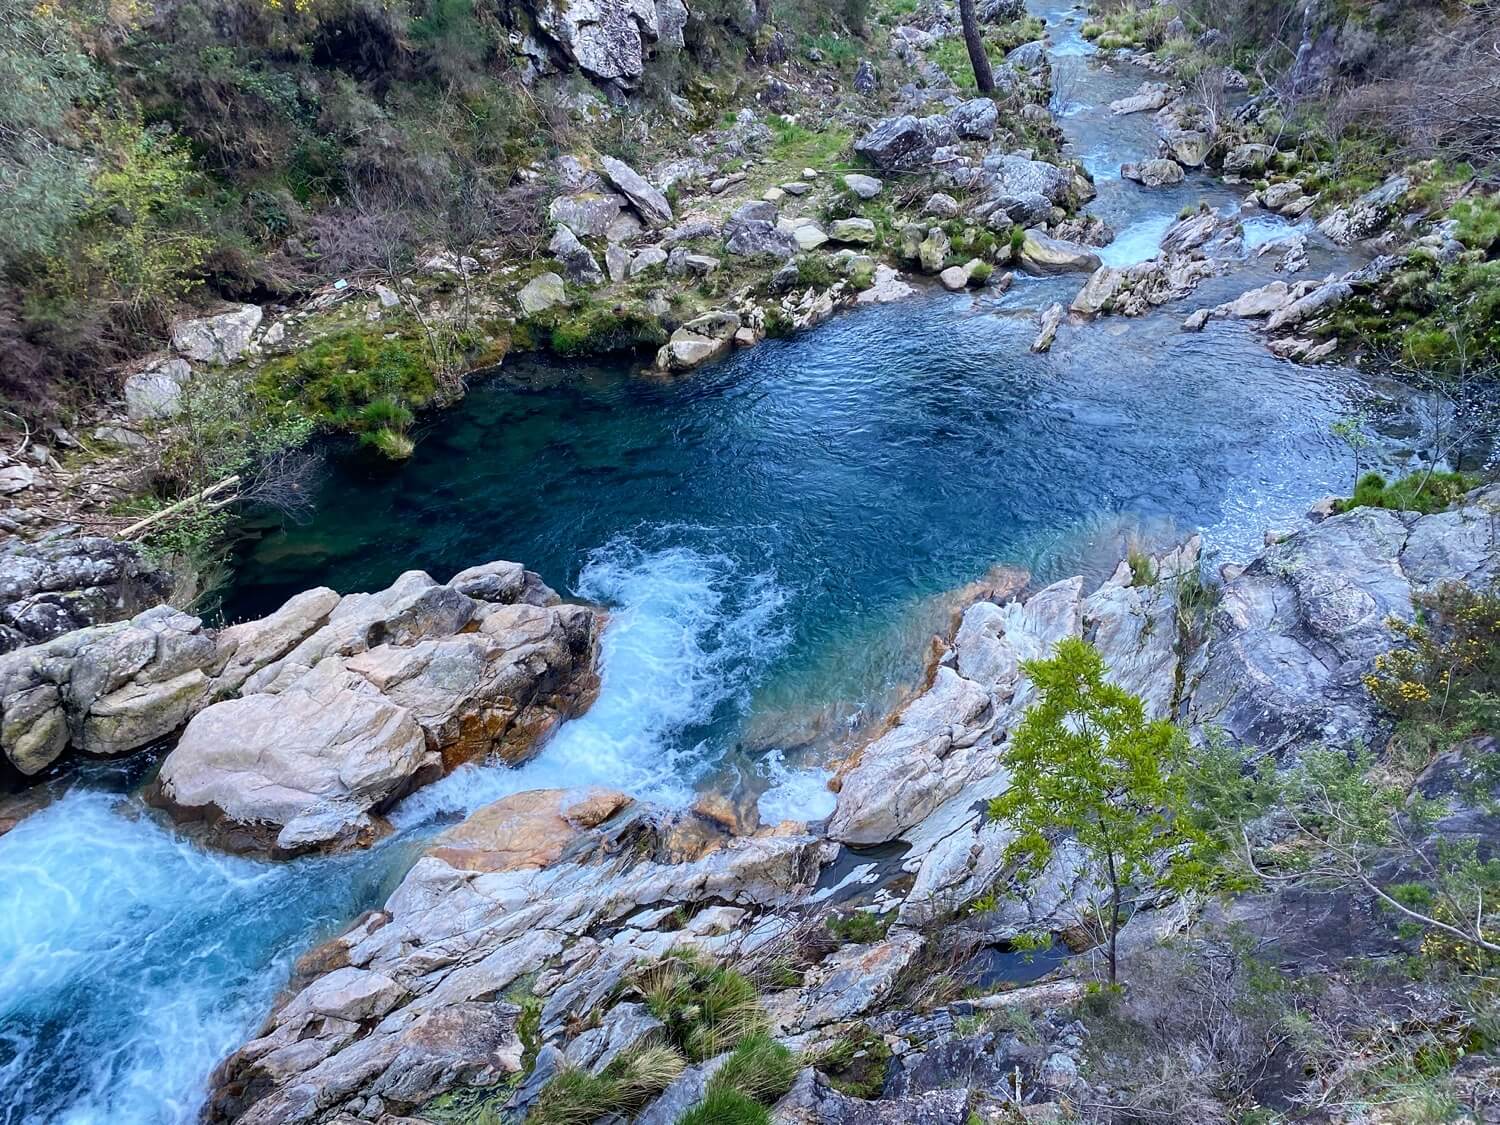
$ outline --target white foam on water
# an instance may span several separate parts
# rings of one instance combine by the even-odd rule
[[[1260,246],[1292,234],[1298,229],[1296,225],[1281,216],[1267,214],[1251,216],[1243,221],[1244,247],[1247,252],[1252,252]]]
[[[827,786],[834,773],[829,769],[810,767],[795,767],[786,763],[780,752],[772,752],[757,763],[773,783],[758,799],[758,808],[762,824],[774,824],[784,820],[813,821],[824,819],[833,813],[837,797]]]
[[[196,1121],[206,1077],[216,1062],[249,1037],[288,972],[290,958],[323,926],[334,924],[367,903],[353,903],[349,860],[325,860],[315,876],[304,863],[268,864],[209,853],[190,844],[112,794],[77,790],[29,817],[0,840],[0,1108],[2,1125],[173,1125]],[[368,870],[389,857],[378,849],[351,861]]]
[[[597,701],[581,716],[563,725],[533,762],[515,769],[490,764],[465,766],[406,800],[391,817],[402,828],[442,815],[464,814],[504,796],[532,789],[601,785],[664,804],[683,805],[693,800],[692,782],[706,764],[704,746],[681,746],[684,733],[710,722],[721,705],[731,698],[745,698],[751,677],[787,640],[779,622],[784,597],[770,574],[747,574],[729,558],[682,547],[649,550],[619,538],[592,554],[580,577],[577,594],[613,607],[601,644],[601,685]]]
[[[1117,268],[1123,268],[1153,259],[1160,251],[1162,238],[1177,219],[1173,213],[1149,217],[1134,223],[1119,232],[1110,244],[1095,250],[1103,264]]]

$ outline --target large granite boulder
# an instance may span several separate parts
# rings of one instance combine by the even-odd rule
[[[649,227],[668,227],[673,222],[673,212],[664,195],[637,172],[622,160],[607,155],[600,158],[600,168],[605,177],[630,203]]]
[[[605,238],[621,213],[625,203],[620,196],[592,191],[582,191],[553,198],[548,212],[551,222],[568,227],[578,238]]]
[[[212,316],[182,322],[172,327],[171,338],[173,347],[187,359],[203,363],[223,365],[236,361],[248,350],[253,336],[263,317],[261,307],[251,304],[245,304]]]
[[[880,120],[855,142],[853,151],[869,160],[884,172],[925,171],[930,166],[937,144],[922,121],[913,115],[904,115]]]
[[[219,653],[223,694],[238,689],[242,697],[213,703],[194,717],[162,767],[150,797],[182,820],[206,820],[216,841],[227,847],[282,855],[366,843],[386,829],[379,815],[408,791],[466,762],[491,757],[513,766],[529,759],[560,721],[587,706],[598,683],[593,666],[598,614],[585,607],[558,603],[510,563],[462,572],[448,585],[411,571],[383,592],[350,595],[329,604],[329,591],[309,591],[266,620],[224,631]]]
[[[1027,229],[1019,253],[1019,263],[1026,272],[1039,275],[1048,275],[1075,272],[1092,272],[1100,268],[1101,260],[1091,248],[1079,244],[1049,237],[1038,229]]]
[[[372,816],[418,783],[424,769],[436,775],[439,764],[436,754],[429,756],[422,731],[411,711],[382,696],[369,682],[331,658],[278,694],[257,694],[216,704],[194,717],[162,767],[158,782],[160,798],[182,820],[195,814],[225,824],[222,842],[247,849],[265,848],[265,837],[275,832],[269,851],[287,856],[322,845],[369,843],[378,831]]]
[[[183,408],[183,392],[192,376],[192,368],[181,358],[173,357],[152,364],[126,378],[123,390],[128,415],[133,421],[142,422],[170,419],[180,414]]]
[[[538,30],[554,42],[566,61],[574,65],[590,77],[628,88],[635,86],[641,78],[650,46],[664,33],[657,0],[540,0],[531,6]],[[667,38],[680,43],[685,16],[678,20],[673,5],[667,5]]]
[[[0,657],[0,753],[21,775],[37,775],[71,747],[88,754],[116,755],[143,747],[178,730],[208,697],[213,687],[207,671],[214,662],[215,646],[198,619],[163,605],[140,613],[130,621],[81,629]]]
[[[122,620],[162,601],[171,591],[171,576],[146,562],[135,545],[100,537],[83,537],[28,544],[13,542],[0,553],[0,653],[43,641],[86,626]]]
[[[193,816],[227,822],[236,841],[248,841],[243,825],[252,819],[268,848],[286,821],[285,791],[302,783],[309,816],[334,804],[342,811],[371,798],[335,836],[356,838],[369,827],[360,816],[462,762],[489,755],[511,764],[525,761],[559,722],[587,705],[597,685],[593,662],[599,613],[586,607],[561,603],[536,575],[513,563],[497,562],[463,571],[446,585],[413,571],[382,592],[342,596],[326,588],[305,591],[267,617],[212,632],[196,618],[159,605],[125,622],[78,629],[0,657],[0,755],[22,775],[35,776],[71,749],[96,756],[126,754],[190,726],[164,766],[163,800]],[[28,580],[38,581],[51,559],[28,556]],[[273,807],[251,816],[257,787]],[[371,769],[398,771],[400,780],[366,778]],[[379,759],[374,765],[356,759],[367,752]]]

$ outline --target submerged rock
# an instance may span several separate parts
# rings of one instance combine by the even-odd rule
[[[1034,353],[1045,353],[1050,351],[1064,314],[1063,307],[1058,303],[1053,303],[1042,312],[1038,334],[1030,346],[1030,351]]]

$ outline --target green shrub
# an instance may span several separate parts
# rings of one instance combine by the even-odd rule
[[[766,1104],[774,1103],[791,1087],[800,1066],[799,1058],[765,1032],[756,1032],[744,1038],[710,1080],[707,1091],[732,1090],[754,1101]]]
[[[590,1125],[600,1118],[612,1114],[633,1115],[675,1080],[685,1068],[682,1058],[670,1048],[657,1045],[636,1048],[620,1055],[597,1075],[575,1068],[564,1069],[546,1084],[526,1120],[534,1125]]]
[[[1500,206],[1491,196],[1461,200],[1452,207],[1450,214],[1457,223],[1457,238],[1472,249],[1488,252],[1500,239]]]
[[[1358,482],[1353,497],[1336,503],[1335,510],[1341,512],[1363,507],[1430,513],[1445,510],[1460,501],[1466,493],[1478,485],[1478,479],[1468,474],[1435,471],[1413,473],[1390,482],[1377,472],[1365,473]]]
[[[808,288],[825,289],[830,288],[836,283],[837,278],[831,266],[825,259],[809,257],[798,258],[796,265],[799,288]]]
[[[1380,706],[1401,720],[1400,740],[1419,753],[1419,763],[1458,739],[1496,728],[1500,720],[1500,583],[1481,588],[1455,583],[1413,596],[1417,614],[1412,621],[1394,620],[1388,623],[1405,645],[1376,657],[1370,674],[1364,677],[1363,683]]]
[[[710,1091],[701,1103],[678,1119],[677,1125],[770,1125],[771,1118],[767,1109],[734,1090],[722,1088]]]

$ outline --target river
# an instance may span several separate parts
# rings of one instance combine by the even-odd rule
[[[393,472],[354,458],[332,458],[309,519],[268,529],[244,549],[223,611],[230,620],[262,614],[309,585],[374,589],[414,566],[440,577],[490,558],[519,559],[564,592],[611,605],[599,701],[522,770],[467,767],[397,809],[398,836],[357,855],[272,864],[211,854],[180,838],[134,796],[146,764],[90,765],[54,785],[67,791],[0,841],[0,1125],[193,1121],[212,1065],[254,1031],[297,955],[385,897],[436,824],[516,789],[599,782],[664,802],[686,802],[702,786],[748,786],[766,820],[827,814],[827,755],[852,730],[876,716],[919,674],[928,636],[945,622],[948,592],[1003,564],[1026,566],[1039,580],[1112,566],[1127,542],[1157,543],[1197,527],[1221,560],[1247,557],[1265,530],[1348,482],[1349,466],[1328,429],[1362,392],[1352,372],[1275,361],[1244,325],[1216,321],[1202,334],[1181,333],[1178,305],[1141,319],[1065,327],[1049,356],[1027,354],[1039,308],[1072,297],[1084,279],[1018,280],[1005,295],[927,293],[904,303],[854,312],[794,339],[769,341],[679,382],[643,380],[626,363],[521,362],[473,388],[463,403],[426,426],[412,460]],[[1237,206],[1238,196],[1203,175],[1156,193],[1118,179],[1119,163],[1153,154],[1149,117],[1111,118],[1106,103],[1136,88],[1142,73],[1090,69],[1076,12],[1038,4],[1052,25],[1060,114],[1073,147],[1100,183],[1093,209],[1121,232],[1104,257],[1114,265],[1147,259],[1183,205]],[[1227,298],[1273,275],[1256,260],[1229,277],[1210,280],[1187,307]],[[1322,276],[1342,260],[1315,240],[1309,276]],[[1287,225],[1270,215],[1249,222],[1250,241],[1272,237]]]

